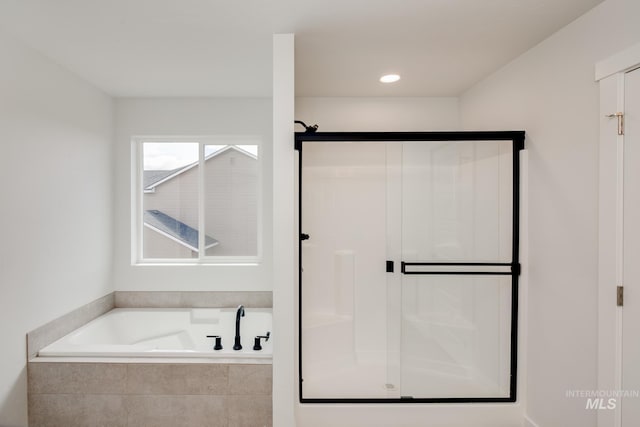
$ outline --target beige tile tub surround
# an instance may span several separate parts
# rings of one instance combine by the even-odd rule
[[[30,359],[36,355],[39,350],[92,320],[102,315],[111,310],[115,307],[115,293],[112,292],[54,320],[32,331],[27,334],[27,359]]]
[[[227,308],[236,307],[241,304],[248,308],[269,308],[273,306],[272,297],[272,292],[236,291],[203,292],[193,291],[186,292],[174,291],[169,291],[165,292],[161,291],[116,291],[115,296],[115,306],[121,308],[197,308],[214,307]]]
[[[104,363],[30,362],[29,367],[29,423],[30,427],[47,426],[82,427],[95,426],[133,426],[175,427],[179,426],[254,427],[272,427],[272,409],[271,402],[272,366],[267,364],[257,365],[212,364]]]

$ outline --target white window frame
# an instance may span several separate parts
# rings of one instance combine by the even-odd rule
[[[182,135],[178,136],[156,135],[138,135],[131,138],[131,261],[133,265],[233,265],[240,266],[257,265],[262,262],[263,254],[263,215],[264,211],[263,194],[263,165],[264,149],[261,136],[255,135]],[[247,256],[206,256],[205,245],[205,232],[199,232],[198,253],[198,258],[144,258],[143,249],[143,199],[144,193],[143,182],[143,144],[148,142],[161,143],[198,143],[199,156],[198,163],[198,230],[204,230],[205,217],[204,153],[206,145],[257,145],[258,151],[257,208],[257,255]]]

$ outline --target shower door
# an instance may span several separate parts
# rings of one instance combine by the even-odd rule
[[[302,402],[498,402],[515,400],[518,251],[518,154],[525,135],[521,132],[466,133],[296,134],[300,160],[300,398]]]

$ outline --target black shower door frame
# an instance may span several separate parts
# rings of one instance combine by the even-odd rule
[[[520,273],[519,253],[520,207],[520,163],[519,152],[524,149],[525,131],[453,131],[446,132],[296,132],[294,148],[298,153],[298,223],[299,227],[298,258],[298,363],[299,398],[300,403],[365,403],[505,403],[516,402],[517,394],[518,298],[518,280]],[[304,398],[303,391],[302,362],[303,358],[302,343],[302,243],[307,237],[302,230],[302,159],[304,142],[405,142],[436,141],[440,142],[457,141],[512,141],[512,168],[513,172],[512,209],[512,255],[510,263],[463,263],[459,262],[445,263],[401,263],[401,274],[459,275],[463,274],[486,275],[511,275],[510,365],[509,397],[420,398]],[[413,267],[421,266],[452,267],[469,267],[480,266],[485,268],[480,271],[408,271]],[[485,267],[498,267],[496,271],[487,271]],[[386,268],[393,268],[391,263]]]

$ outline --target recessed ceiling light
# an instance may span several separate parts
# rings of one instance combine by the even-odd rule
[[[380,78],[380,82],[386,83],[390,83],[397,82],[399,79],[400,81],[400,76],[396,74],[387,74],[389,75],[385,75]]]

